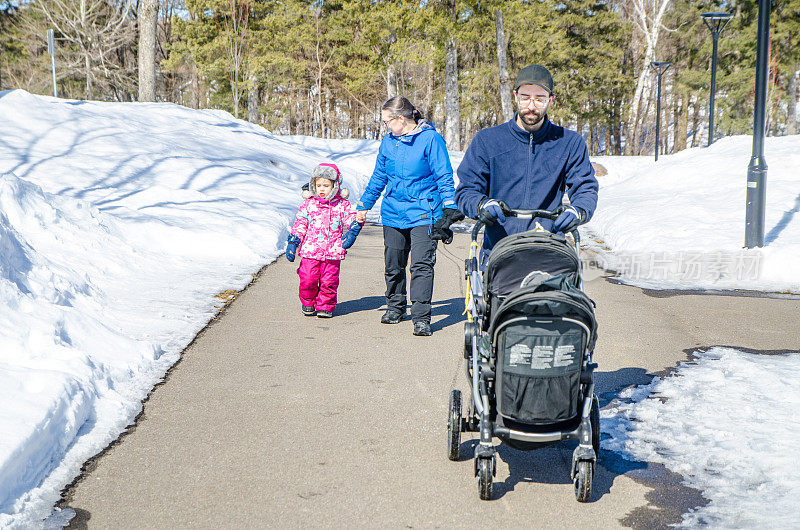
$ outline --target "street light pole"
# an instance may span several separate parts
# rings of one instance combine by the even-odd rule
[[[716,81],[717,58],[718,40],[720,34],[729,21],[732,16],[730,13],[719,12],[701,13],[704,22],[711,32],[713,41],[712,50],[712,68],[709,113],[708,140],[708,147],[712,144],[714,140],[715,91]]]
[[[752,154],[748,169],[746,197],[746,211],[745,248],[763,247],[764,243],[765,208],[765,193],[767,170],[763,147],[765,132],[766,115],[765,111],[766,101],[768,65],[768,54],[771,0],[759,0],[759,13],[757,39],[757,60],[755,89],[753,143]]]
[[[655,161],[657,161],[659,153],[660,121],[661,88],[662,84],[662,76],[669,67],[671,63],[662,61],[651,61],[650,66],[656,73],[658,80],[657,99],[656,122],[655,149]]]

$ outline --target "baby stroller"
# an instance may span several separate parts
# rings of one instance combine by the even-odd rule
[[[481,278],[477,260],[478,234],[484,224],[480,220],[474,226],[469,257],[465,264],[467,288],[464,358],[471,392],[467,416],[462,419],[460,390],[452,390],[450,397],[448,424],[448,458],[458,461],[461,431],[480,432],[480,439],[474,451],[474,473],[478,477],[480,499],[491,499],[493,477],[496,472],[496,455],[492,442],[493,436],[516,449],[529,450],[564,440],[577,440],[579,444],[573,453],[571,475],[577,500],[584,503],[590,499],[594,469],[600,451],[599,402],[594,393],[593,372],[597,365],[592,360],[597,328],[593,301],[583,293],[578,230],[572,232],[573,243],[563,236],[543,231],[529,231],[505,237],[492,250]],[[561,212],[560,208],[554,211],[538,210],[512,210],[508,216],[555,219]]]

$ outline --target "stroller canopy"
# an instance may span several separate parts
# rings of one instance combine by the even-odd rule
[[[530,283],[539,283],[549,277],[563,275],[575,286],[579,286],[580,272],[580,264],[574,247],[566,241],[565,236],[539,231],[528,231],[504,237],[493,249],[486,263],[484,274],[485,291],[494,296],[504,297],[516,290]]]

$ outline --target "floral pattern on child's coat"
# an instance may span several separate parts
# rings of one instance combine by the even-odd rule
[[[329,201],[323,198],[313,197],[304,200],[297,213],[295,222],[291,229],[291,233],[299,236],[302,242],[298,251],[299,256],[318,260],[335,259],[344,259],[346,252],[342,245],[342,234],[356,218],[356,212],[351,203],[338,195]]]

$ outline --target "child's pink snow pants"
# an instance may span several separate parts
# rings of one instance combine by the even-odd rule
[[[303,257],[297,271],[300,279],[299,296],[302,306],[312,306],[317,310],[332,312],[336,306],[341,260],[319,260]]]

